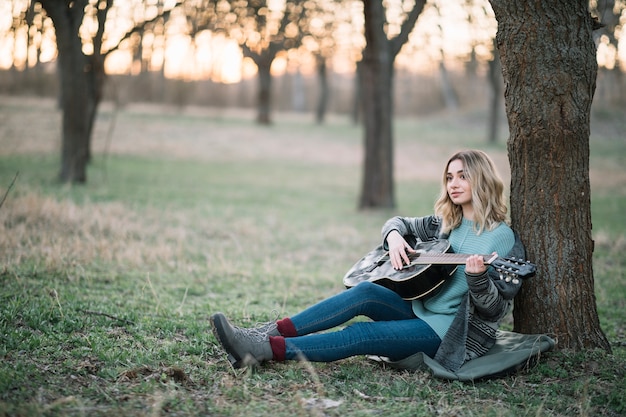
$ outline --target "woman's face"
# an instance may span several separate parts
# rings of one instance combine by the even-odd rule
[[[455,159],[449,163],[446,176],[446,187],[448,195],[453,203],[460,206],[471,205],[472,199],[472,190],[471,185],[465,174],[463,162],[459,159]]]

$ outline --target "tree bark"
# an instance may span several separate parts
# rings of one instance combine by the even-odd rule
[[[497,42],[505,83],[505,103],[510,129],[508,148],[511,171],[511,222],[527,246],[527,257],[538,265],[538,274],[523,285],[515,303],[514,330],[525,333],[549,333],[556,337],[560,349],[611,348],[600,327],[596,306],[592,260],[593,247],[590,201],[589,160],[590,112],[597,75],[596,49],[592,37],[592,20],[585,0],[557,0],[550,2],[520,2],[513,0],[491,0],[498,24]]]

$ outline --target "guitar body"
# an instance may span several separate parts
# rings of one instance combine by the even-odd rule
[[[425,264],[410,265],[400,270],[395,270],[391,264],[388,253],[381,245],[370,252],[358,261],[346,274],[343,279],[344,285],[348,288],[355,286],[361,282],[368,281],[376,283],[392,290],[406,300],[418,299],[434,293],[454,272],[457,267],[453,265]],[[414,248],[418,253],[452,253],[449,243],[446,239],[428,242],[418,242]]]

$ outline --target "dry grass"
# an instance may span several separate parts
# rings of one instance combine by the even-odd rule
[[[3,266],[13,268],[27,262],[40,262],[47,269],[63,269],[74,264],[86,264],[98,261],[127,263],[135,266],[147,261],[153,261],[169,254],[163,253],[164,245],[147,245],[142,240],[146,226],[120,203],[111,203],[86,206],[80,206],[69,200],[58,201],[57,199],[30,192],[7,200],[0,213],[0,250]]]

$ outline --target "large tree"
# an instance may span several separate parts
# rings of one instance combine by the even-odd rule
[[[393,178],[393,131],[392,127],[393,105],[393,79],[395,58],[407,40],[425,4],[426,0],[416,0],[404,17],[395,36],[388,38],[387,30],[389,26],[386,16],[386,10],[382,0],[363,0],[364,10],[364,30],[366,45],[363,50],[363,55],[358,67],[360,94],[363,113],[365,158],[361,193],[359,207],[363,209],[368,208],[391,208],[395,206],[395,200]]]
[[[590,113],[597,75],[596,49],[592,35],[594,21],[589,13],[587,0],[526,1],[508,0],[490,0],[498,22],[497,42],[505,83],[505,102],[510,132],[508,148],[511,171],[511,211],[513,227],[518,230],[527,247],[527,254],[538,266],[538,276],[525,285],[516,300],[514,315],[516,331],[527,333],[551,333],[557,338],[559,347],[577,350],[595,347],[610,350],[608,342],[600,327],[596,306],[592,260],[593,248],[590,199],[589,161]]]

